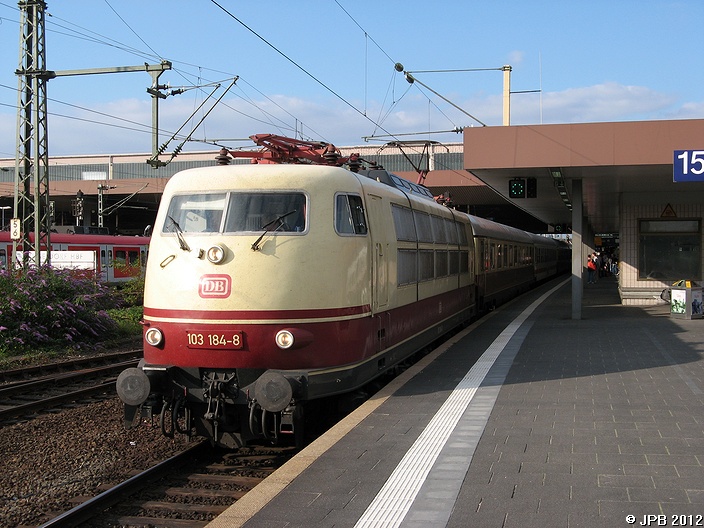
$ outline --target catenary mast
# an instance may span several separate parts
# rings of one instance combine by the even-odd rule
[[[15,165],[14,212],[15,223],[19,221],[13,230],[13,262],[21,262],[24,267],[32,260],[39,265],[41,247],[47,250],[47,261],[50,261],[50,225],[47,119],[47,82],[45,38],[45,17],[46,3],[42,0],[23,0],[18,3],[21,13],[19,52],[18,91],[17,143]],[[18,261],[18,246],[22,247],[23,255]]]

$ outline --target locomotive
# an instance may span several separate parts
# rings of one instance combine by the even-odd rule
[[[352,392],[389,371],[443,334],[566,268],[565,248],[560,242],[465,214],[438,203],[428,189],[379,168],[360,169],[355,159],[348,169],[331,160],[329,146],[320,144],[326,163],[261,163],[188,169],[174,175],[165,187],[152,236],[146,268],[144,300],[144,355],[138,367],[127,369],[118,377],[117,392],[124,404],[126,428],[158,415],[165,435],[194,433],[224,447],[238,447],[259,439],[278,443],[286,438],[302,441],[305,406],[323,398]]]

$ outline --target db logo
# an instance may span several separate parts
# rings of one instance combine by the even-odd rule
[[[231,290],[231,277],[228,275],[205,275],[201,277],[199,284],[199,296],[203,298],[226,298],[230,296]]]

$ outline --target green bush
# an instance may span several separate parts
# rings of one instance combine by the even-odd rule
[[[142,328],[141,321],[143,317],[143,306],[128,306],[124,308],[114,309],[108,310],[108,314],[115,322],[117,326],[117,337],[138,336],[141,334]]]
[[[136,299],[142,300],[128,287],[130,302],[126,301],[120,290],[100,282],[91,277],[80,276],[68,270],[60,270],[47,267],[35,267],[25,270],[0,270],[0,355],[12,355],[29,353],[41,349],[67,348],[77,350],[132,332],[139,332],[134,325],[135,319],[141,318],[141,306],[128,306]]]

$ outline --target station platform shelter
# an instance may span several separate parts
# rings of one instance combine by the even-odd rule
[[[570,233],[574,249],[572,266],[573,282],[573,318],[579,318],[581,309],[582,279],[586,273],[585,263],[588,253],[606,251],[619,261],[619,292],[622,303],[628,305],[650,305],[658,303],[661,291],[679,280],[702,281],[702,217],[704,213],[704,120],[665,120],[661,121],[483,127],[464,128],[464,169],[516,206],[551,226],[551,231]],[[428,174],[426,185],[436,191],[460,192],[464,182],[461,174],[439,171]]]

